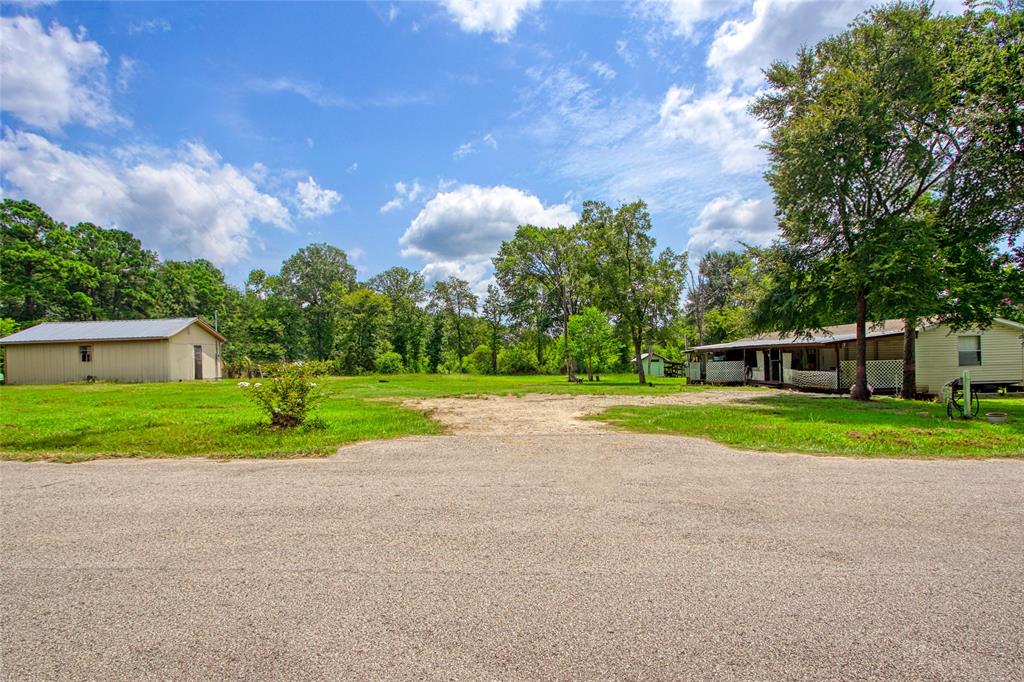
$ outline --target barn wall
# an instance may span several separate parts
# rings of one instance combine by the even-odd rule
[[[168,380],[167,340],[148,340],[144,341],[73,343],[43,343],[6,346],[6,382],[12,384],[45,384],[84,381],[90,376],[103,380],[133,383],[164,381]],[[82,362],[79,353],[79,345],[92,345],[92,362]]]
[[[210,379],[219,378],[223,375],[218,356],[218,339],[197,324],[192,325],[170,338],[168,353],[170,381],[182,381],[195,379],[194,358],[193,345],[203,345],[203,379]]]
[[[953,332],[946,325],[930,328],[919,332],[915,348],[916,375],[918,391],[931,394],[938,394],[946,383],[961,376],[964,370],[969,370],[972,380],[1013,380],[1024,381],[1024,347],[1022,343],[1022,330],[995,321],[988,329]],[[981,366],[959,367],[958,336],[977,335],[981,337]]]

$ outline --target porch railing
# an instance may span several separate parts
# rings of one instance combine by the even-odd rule
[[[705,375],[707,383],[737,383],[745,381],[745,366],[743,360],[737,361],[714,361],[706,363]]]

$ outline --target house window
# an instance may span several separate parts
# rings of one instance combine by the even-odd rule
[[[92,362],[92,346],[84,345],[79,347],[79,351],[80,357],[81,362]]]
[[[982,363],[981,357],[980,336],[958,336],[959,366],[980,366]]]

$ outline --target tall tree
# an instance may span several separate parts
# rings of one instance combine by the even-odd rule
[[[378,355],[391,349],[387,338],[388,322],[392,312],[389,300],[386,296],[367,289],[358,289],[350,293],[344,294],[340,303],[341,318],[336,346],[338,357],[346,373],[370,372],[374,370]]]
[[[421,306],[426,301],[426,290],[422,274],[397,266],[388,269],[370,279],[367,284],[372,289],[384,295],[390,300],[391,314],[389,325],[389,336],[392,346],[402,357],[406,371],[417,371],[420,366],[420,356],[428,323],[427,315]]]
[[[564,365],[569,379],[574,380],[574,365],[569,350],[568,318],[578,311],[589,287],[585,269],[581,234],[578,229],[563,227],[551,228],[523,225],[518,228],[513,239],[503,243],[493,261],[497,280],[510,298],[533,294],[540,286],[558,306],[561,312]]]
[[[467,281],[451,276],[445,280],[436,282],[431,292],[430,305],[433,310],[448,322],[454,342],[454,348],[458,361],[458,368],[460,373],[464,373],[463,360],[467,350],[467,343],[469,339],[470,315],[477,312],[478,298],[470,289]]]
[[[498,373],[498,354],[500,349],[502,334],[507,305],[501,290],[498,286],[491,284],[487,288],[487,293],[482,308],[482,315],[489,333],[489,345],[492,375]]]
[[[223,273],[214,265],[203,258],[189,261],[165,261],[160,265],[157,274],[158,298],[158,314],[169,317],[178,316],[201,316],[212,322],[239,294],[226,283]]]
[[[787,295],[804,301],[789,305],[788,332],[816,327],[824,313],[807,307],[812,300],[834,317],[842,311],[855,310],[857,337],[855,398],[867,399],[866,324],[899,313],[913,326],[908,300],[922,301],[922,314],[941,286],[939,278],[927,280],[926,261],[944,258],[948,254],[934,248],[934,240],[922,240],[921,206],[931,194],[942,191],[983,141],[957,113],[959,88],[953,67],[957,19],[931,16],[929,4],[897,4],[874,9],[856,20],[848,30],[799,53],[795,64],[775,63],[765,72],[770,88],[751,109],[771,129],[769,182],[775,193],[781,236],[792,268],[776,282],[789,288]],[[964,241],[991,243],[991,238],[965,228]],[[936,293],[907,300],[907,290]],[[897,253],[901,257],[885,260],[887,253]]]
[[[331,356],[335,339],[339,297],[353,290],[356,285],[356,270],[349,262],[344,250],[319,242],[302,248],[283,262],[278,281],[278,293],[302,308],[309,353],[315,359],[325,360]]]
[[[580,224],[590,244],[590,264],[597,287],[597,299],[603,309],[615,317],[628,330],[640,384],[647,383],[641,358],[646,333],[671,317],[679,306],[687,259],[666,248],[655,258],[655,239],[650,235],[651,223],[647,205],[642,200],[626,204],[613,211],[603,203],[587,201],[584,206]]]
[[[129,319],[147,317],[156,307],[158,259],[155,253],[143,248],[140,241],[127,231],[101,228],[91,223],[80,223],[71,228],[75,252],[80,260],[96,269],[97,274],[84,291],[92,301],[91,318],[96,319]]]
[[[4,199],[0,206],[0,317],[9,317],[21,322],[68,319],[77,320],[91,318],[95,303],[86,292],[97,284],[99,273],[94,266],[81,260],[75,248],[75,237],[64,224],[55,221],[38,206],[26,200]]]

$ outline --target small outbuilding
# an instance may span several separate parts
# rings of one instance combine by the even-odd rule
[[[666,358],[657,353],[643,353],[640,357],[642,362],[645,376],[657,377],[661,377],[665,376],[665,368]],[[634,368],[636,363],[634,358],[633,362]]]
[[[221,344],[227,339],[200,318],[186,318],[43,323],[0,339],[0,343],[5,349],[5,378],[7,384],[48,384],[99,380],[131,383],[218,379],[222,376]]]

